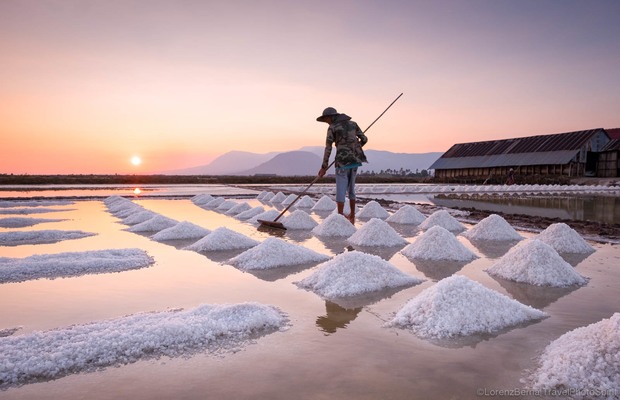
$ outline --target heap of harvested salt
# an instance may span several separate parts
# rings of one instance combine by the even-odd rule
[[[281,204],[285,206],[290,204],[294,201],[295,201],[298,196],[299,195],[294,194],[290,194],[289,196],[284,199],[281,203]]]
[[[546,347],[540,359],[540,365],[531,377],[532,387],[537,390],[570,390],[579,393],[607,393],[609,397],[604,395],[600,398],[617,398],[620,381],[620,313],[615,313],[609,318],[587,326],[578,328],[568,332],[552,342]]]
[[[260,200],[264,198],[263,197],[269,192],[267,191],[261,191],[256,197],[256,199]]]
[[[216,207],[216,210],[219,211],[225,212],[238,205],[239,204],[235,201],[231,200],[226,200]]]
[[[367,222],[346,240],[352,244],[362,246],[378,246],[393,247],[407,244],[408,242],[399,234],[386,222],[378,218],[372,218]]]
[[[209,194],[203,193],[195,196],[191,198],[191,200],[194,204],[198,205],[202,205],[207,203],[213,200],[215,198]]]
[[[135,225],[128,229],[131,232],[143,232],[160,231],[167,228],[174,226],[179,222],[175,220],[161,215],[157,215],[152,218],[148,220],[141,223]]]
[[[187,221],[183,221],[171,227],[162,230],[152,236],[151,239],[158,241],[185,239],[198,239],[207,235],[212,231]]]
[[[316,203],[312,208],[312,211],[331,211],[335,209],[336,207],[336,202],[326,195],[323,195]]]
[[[293,230],[310,230],[316,227],[318,224],[309,214],[302,210],[296,210],[288,215],[282,222],[285,228]]]
[[[346,218],[342,214],[332,213],[320,224],[313,229],[312,233],[319,236],[348,237],[355,233],[356,229],[352,223]]]
[[[545,313],[505,296],[461,275],[454,275],[440,281],[422,292],[405,304],[387,324],[389,326],[410,329],[420,337],[438,339],[482,333],[492,333],[517,324],[546,317]]]
[[[226,215],[230,215],[233,216],[249,210],[252,208],[247,202],[243,202],[236,205],[232,207],[225,212]]]
[[[412,243],[405,247],[401,252],[407,257],[413,259],[436,260],[465,261],[469,261],[478,257],[475,254],[461,243],[458,240],[454,235],[441,226],[433,226],[421,235]]]
[[[220,197],[217,197],[207,203],[202,204],[206,207],[211,208],[216,208],[226,201],[224,198]]]
[[[377,218],[382,219],[386,219],[391,215],[376,201],[372,200],[365,205],[360,211],[360,212],[356,214],[358,218],[363,219]]]
[[[296,208],[312,208],[316,205],[313,199],[307,195],[304,195],[295,205]]]
[[[588,244],[577,232],[565,223],[555,223],[548,227],[538,235],[535,238],[551,246],[559,253],[579,253],[586,254],[595,251],[593,247]]]
[[[268,192],[260,199],[263,201],[269,201],[276,195],[272,192]]]
[[[258,220],[270,221],[274,221],[280,214],[280,212],[276,211],[278,210],[270,209],[249,219],[248,222],[253,223],[258,223]]]
[[[384,289],[415,285],[423,281],[404,273],[390,263],[377,256],[357,251],[351,251],[340,254],[332,259],[321,264],[316,272],[304,279],[296,283],[299,287],[309,289],[326,298],[339,298],[358,295],[365,293],[377,291]]]
[[[489,274],[517,282],[527,283],[539,286],[546,286],[561,287],[573,285],[584,285],[588,280],[576,272],[573,267],[569,264],[550,246],[538,240],[535,239],[521,243],[513,248],[487,270]]]
[[[150,219],[158,215],[154,212],[148,210],[144,210],[128,216],[128,217],[124,218],[122,222],[127,225],[133,225],[141,223]]]
[[[492,214],[482,220],[469,230],[463,233],[463,236],[473,240],[511,241],[523,239],[509,223],[505,219],[498,215]]]
[[[250,248],[259,244],[259,242],[249,237],[237,232],[231,230],[225,227],[219,227],[198,241],[191,245],[186,247],[187,250],[199,251],[209,251],[232,250],[243,249]]]
[[[281,203],[285,200],[287,196],[283,193],[281,192],[277,192],[270,200],[270,202],[275,204],[277,203]]]
[[[264,212],[264,207],[260,206],[258,206],[253,208],[246,211],[239,213],[234,217],[240,220],[246,220],[256,216]]]
[[[461,232],[466,229],[464,226],[445,210],[438,210],[432,214],[420,224],[420,229],[426,230],[434,226],[440,226],[451,232]]]
[[[297,265],[309,263],[327,261],[329,257],[299,245],[290,243],[278,238],[270,237],[258,245],[248,250],[229,260],[228,263],[244,270],[261,270],[292,265]]]
[[[394,223],[404,224],[419,225],[427,218],[414,207],[410,205],[405,205],[393,214],[388,217],[386,221]]]

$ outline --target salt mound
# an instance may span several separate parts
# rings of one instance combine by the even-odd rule
[[[458,336],[464,336],[480,333],[491,333],[496,332],[504,328],[532,320],[544,318],[547,314],[485,287],[478,283],[460,275],[453,275],[424,290],[408,302],[399,310],[387,326],[410,329],[420,337],[440,339]]]
[[[358,295],[390,288],[414,285],[422,282],[422,280],[404,273],[390,263],[377,256],[356,251],[342,253],[318,266],[318,270],[306,278],[296,283],[298,287],[309,289],[326,298],[338,298]]]
[[[8,218],[0,218],[0,228],[20,228],[33,226],[42,223],[57,222],[66,221],[66,219],[52,219],[40,218],[10,217]]]
[[[269,201],[276,195],[272,192],[268,192],[260,199],[263,201]]]
[[[538,240],[534,239],[526,242],[521,243],[510,250],[486,271],[491,275],[498,276],[513,281],[527,283],[539,286],[546,286],[561,287],[573,285],[582,285],[588,282],[586,279],[575,271],[573,267],[569,264],[550,246]]]
[[[140,212],[146,210],[141,206],[136,204],[132,204],[125,208],[113,213],[117,218],[123,219]]]
[[[161,215],[157,215],[152,218],[148,220],[133,226],[127,230],[131,232],[140,232],[159,231],[177,225],[178,221]]]
[[[227,250],[246,249],[258,245],[259,242],[249,237],[237,232],[231,230],[225,227],[221,227],[216,229],[198,241],[191,245],[186,247],[185,249],[201,252],[202,251],[214,251]]]
[[[372,218],[348,238],[347,241],[355,245],[364,246],[379,246],[392,247],[404,245],[409,243],[386,222],[378,218]]]
[[[559,253],[580,253],[587,254],[595,251],[595,249],[586,242],[578,233],[565,223],[555,223],[548,227],[538,235],[535,238],[551,246]]]
[[[243,202],[236,205],[231,208],[227,211],[224,214],[229,215],[233,216],[249,210],[252,208],[247,202]]]
[[[258,220],[270,221],[274,221],[280,214],[281,213],[276,210],[272,209],[270,209],[249,219],[248,222],[253,223],[258,223]]]
[[[420,225],[420,229],[426,230],[434,226],[440,226],[451,232],[461,232],[466,229],[464,226],[445,210],[438,210],[432,214],[425,220]]]
[[[310,209],[315,206],[315,203],[313,199],[307,195],[305,195],[294,205],[298,208],[310,208]]]
[[[267,191],[261,191],[256,197],[256,199],[260,200],[264,198],[263,197],[269,192]]]
[[[311,233],[320,236],[348,237],[355,233],[356,229],[353,224],[341,214],[332,213],[320,224],[313,229]]]
[[[309,214],[302,210],[296,210],[282,220],[282,222],[285,228],[293,230],[310,230],[317,226],[318,224]]]
[[[239,213],[234,217],[240,220],[246,220],[254,217],[264,212],[265,211],[263,207],[261,206],[257,206],[246,211]]]
[[[195,196],[191,198],[191,200],[194,204],[201,205],[205,204],[213,200],[215,198],[209,194],[203,193]]]
[[[326,195],[323,195],[316,203],[312,208],[312,211],[331,211],[336,208],[336,202]]]
[[[207,203],[204,203],[204,206],[210,208],[214,208],[218,207],[226,201],[225,199],[221,197],[217,197]]]
[[[391,215],[376,201],[372,200],[367,203],[360,211],[357,215],[358,218],[363,219],[377,218],[382,219],[386,219]]]
[[[235,201],[231,200],[226,200],[219,205],[216,208],[217,211],[227,211],[238,205],[239,204]]]
[[[121,196],[115,195],[111,195],[113,196],[109,196],[103,200],[103,202],[106,206],[109,205],[113,204],[117,202],[127,200]]]
[[[505,219],[498,215],[492,214],[482,220],[469,230],[463,233],[463,236],[473,240],[481,240],[504,241],[520,240],[523,239]]]
[[[150,237],[152,239],[158,241],[185,239],[198,239],[204,237],[212,231],[187,221],[183,221],[171,227],[162,230]]]
[[[410,205],[405,205],[393,214],[388,217],[386,221],[394,223],[404,224],[419,225],[427,218],[414,207]]]
[[[55,243],[60,241],[78,239],[96,235],[95,233],[71,230],[72,231],[58,230],[38,230],[34,231],[18,231],[0,232],[0,246],[13,246],[35,244]]]
[[[539,367],[532,376],[532,385],[534,389],[541,390],[574,390],[586,393],[603,393],[603,398],[617,398],[620,381],[620,313],[616,313],[609,318],[596,323],[569,331],[552,342],[546,347],[540,359]],[[609,397],[604,397],[606,392]]]
[[[285,206],[290,204],[293,203],[298,196],[297,194],[290,194],[289,196],[284,199],[281,203],[282,205],[286,205]]]
[[[278,238],[270,237],[260,244],[229,260],[228,263],[244,270],[261,270],[285,266],[319,262],[329,259],[329,257],[299,245],[290,243]]]
[[[133,225],[141,223],[150,219],[154,217],[159,214],[148,210],[144,210],[137,213],[124,218],[122,222],[127,225]]]
[[[475,254],[461,243],[458,240],[454,235],[441,226],[433,226],[421,235],[412,243],[405,247],[401,252],[407,257],[413,259],[436,260],[469,261],[478,257]]]
[[[285,200],[287,196],[283,193],[281,192],[279,192],[275,194],[270,200],[271,203],[281,203]]]

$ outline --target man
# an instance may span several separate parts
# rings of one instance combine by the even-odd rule
[[[351,212],[347,217],[351,223],[355,224],[355,204],[356,200],[355,191],[355,181],[358,167],[367,160],[362,148],[367,142],[367,138],[356,123],[350,117],[345,114],[339,114],[333,107],[327,107],[316,121],[328,123],[328,127],[324,155],[321,168],[318,174],[321,178],[326,174],[332,149],[334,143],[336,147],[335,165],[336,171],[336,194],[337,210],[339,214],[344,214],[344,206],[345,198],[348,194]]]

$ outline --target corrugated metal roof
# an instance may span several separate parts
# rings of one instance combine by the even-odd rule
[[[620,150],[620,138],[618,139],[614,139],[607,143],[601,150],[602,152],[609,151]]]
[[[620,139],[620,128],[615,128],[613,129],[605,129],[606,132],[610,138],[611,139]]]
[[[537,165],[561,165],[566,164],[572,160],[580,150],[566,150],[549,152],[527,153],[486,155],[484,156],[440,158],[428,168],[433,169],[453,169],[474,168],[507,167]]]

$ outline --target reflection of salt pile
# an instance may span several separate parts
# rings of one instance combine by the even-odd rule
[[[276,210],[272,209],[270,209],[253,217],[248,220],[248,222],[253,223],[258,223],[258,220],[270,221],[274,221],[280,214],[281,213]]]
[[[312,211],[331,211],[335,209],[336,207],[336,202],[326,195],[323,195],[316,203],[312,208]]]
[[[285,228],[293,230],[310,230],[317,226],[318,224],[309,214],[302,210],[296,210],[282,220],[282,222]]]
[[[377,218],[382,219],[386,219],[391,215],[376,201],[372,200],[367,203],[360,211],[357,215],[358,218],[363,219]]]
[[[187,250],[199,251],[209,251],[232,250],[249,248],[259,244],[259,242],[249,237],[237,232],[231,230],[225,227],[221,227],[216,229],[198,241],[191,245],[186,247]]]
[[[216,208],[226,201],[225,199],[221,197],[217,197],[207,203],[204,203],[204,206],[210,208]]]
[[[277,203],[281,203],[285,200],[287,196],[283,193],[281,192],[277,192],[270,200],[270,202],[275,204]]]
[[[231,200],[226,200],[216,207],[216,210],[219,211],[225,212],[238,205],[239,204],[235,201]]]
[[[177,225],[178,221],[161,215],[157,215],[152,218],[148,220],[141,223],[135,225],[128,229],[131,232],[142,232],[159,231]]]
[[[395,223],[404,224],[418,225],[422,223],[426,218],[423,214],[419,212],[416,208],[410,205],[406,205],[402,207],[392,215],[388,217],[386,221]]]
[[[240,220],[246,220],[254,217],[264,212],[264,207],[260,206],[258,206],[253,208],[246,211],[239,213],[234,217]]]
[[[315,235],[322,236],[348,237],[355,233],[356,229],[351,223],[351,222],[342,215],[341,214],[333,213],[328,216],[322,223],[315,227],[312,231]]]
[[[158,241],[185,239],[198,239],[204,237],[212,231],[187,221],[183,221],[171,227],[162,230],[152,236],[151,239]]]
[[[321,262],[329,259],[329,257],[299,245],[292,244],[281,239],[270,237],[260,244],[229,260],[228,263],[244,270],[260,270],[292,265],[297,265],[316,262]]]
[[[543,312],[525,305],[502,294],[487,288],[482,285],[463,276],[453,275],[424,290],[404,305],[387,325],[397,327],[410,329],[420,337],[438,339],[459,336],[464,336],[480,333],[491,333],[496,332],[504,328],[531,320],[540,319],[547,315]]]
[[[429,216],[425,221],[420,224],[420,229],[426,230],[434,226],[440,226],[451,232],[461,232],[466,229],[464,226],[445,210],[438,210]]]
[[[225,212],[226,215],[230,215],[233,216],[249,210],[252,208],[248,203],[244,202],[236,205],[232,207]]]
[[[386,222],[378,218],[372,218],[348,238],[347,241],[353,244],[361,246],[381,246],[390,247],[399,246],[407,244],[407,241],[403,238]]]
[[[294,205],[298,208],[310,208],[310,209],[315,206],[315,203],[313,199],[307,195],[305,195]]]
[[[589,253],[594,251],[594,248],[587,243],[578,233],[565,223],[556,223],[549,226],[535,238],[551,246],[559,253]]]
[[[407,257],[413,259],[436,260],[469,261],[477,257],[472,251],[467,248],[450,232],[440,226],[433,226],[417,238],[414,242],[410,244],[401,251]]]
[[[620,313],[615,313],[609,318],[587,326],[578,328],[568,332],[552,342],[546,347],[540,359],[539,367],[532,376],[532,385],[535,390],[573,390],[577,393],[597,393],[608,393],[609,397],[604,396],[600,398],[617,398],[620,381]]]
[[[192,202],[197,205],[201,205],[206,204],[214,199],[214,197],[208,194],[204,193],[195,196],[191,198]]]
[[[560,287],[572,285],[583,285],[588,281],[575,271],[573,267],[565,261],[559,255],[552,247],[538,240],[534,239],[520,244],[513,248],[487,270],[489,274],[518,282],[522,282],[540,286],[549,286]]]
[[[463,236],[473,240],[511,241],[523,239],[505,219],[498,215],[492,214],[482,220],[469,230],[463,233]]]
[[[423,281],[404,273],[390,263],[377,256],[355,251],[343,253],[320,265],[318,270],[314,273],[296,284],[300,287],[309,289],[326,298],[338,298],[359,295],[365,293],[391,288],[414,285]]]

